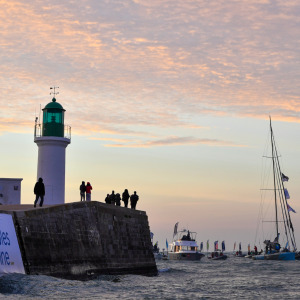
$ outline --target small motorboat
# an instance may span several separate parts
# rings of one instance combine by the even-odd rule
[[[227,259],[227,255],[223,253],[220,249],[215,250],[217,251],[211,252],[211,253],[208,257],[208,259],[215,260],[223,260]]]

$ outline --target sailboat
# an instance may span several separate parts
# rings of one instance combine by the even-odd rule
[[[264,240],[265,248],[264,254],[251,256],[253,259],[260,260],[295,260],[296,250],[296,244],[292,222],[290,214],[291,210],[295,212],[289,205],[287,201],[290,197],[288,192],[283,183],[286,182],[290,179],[282,173],[279,161],[278,151],[276,146],[270,116],[270,128],[271,156],[267,156],[265,157],[271,159],[272,181],[273,188],[261,189],[265,193],[271,192],[272,194],[273,205],[272,214],[275,219],[269,220],[264,220],[263,222],[271,224],[273,233],[273,238],[267,239]]]

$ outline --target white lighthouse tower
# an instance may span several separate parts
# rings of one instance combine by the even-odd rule
[[[64,204],[65,200],[65,165],[66,147],[70,144],[71,138],[71,130],[70,126],[64,125],[64,115],[65,109],[63,109],[62,105],[57,102],[55,97],[58,93],[54,90],[58,87],[53,87],[54,92],[49,94],[53,94],[53,98],[51,102],[47,104],[43,110],[43,120],[42,124],[38,124],[36,119],[34,141],[38,147],[37,179],[41,177],[45,185],[45,191],[44,204],[48,205],[59,204]]]

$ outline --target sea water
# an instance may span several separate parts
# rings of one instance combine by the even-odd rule
[[[89,281],[79,281],[59,279],[47,276],[27,275],[16,274],[4,275],[0,277],[0,298],[11,299],[120,299],[248,299],[300,299],[300,287],[299,283],[300,273],[300,261],[256,261],[246,258],[241,258],[229,256],[227,260],[210,260],[205,257],[196,262],[190,261],[170,261],[158,260],[157,265],[159,272],[158,276],[151,277],[135,275],[127,275],[117,276],[105,275]]]

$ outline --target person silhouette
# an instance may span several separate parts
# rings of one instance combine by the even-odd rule
[[[36,182],[34,189],[34,193],[36,196],[36,198],[34,202],[34,207],[36,207],[36,205],[40,197],[40,207],[42,207],[44,199],[45,191],[45,187],[42,178],[39,178],[38,182]]]
[[[121,198],[119,193],[117,193],[115,199],[116,205],[119,206],[121,205]]]
[[[136,191],[133,192],[135,193],[130,196],[131,208],[132,209],[136,209],[136,205],[138,200],[139,200],[139,197],[136,193]]]
[[[91,201],[91,193],[92,187],[90,183],[91,182],[87,182],[86,189],[86,201]]]
[[[122,194],[122,201],[124,202],[124,206],[127,207],[128,207],[128,201],[130,197],[129,193],[127,189],[126,188]]]
[[[85,196],[86,188],[85,183],[83,180],[82,183],[79,188],[80,190],[80,201],[85,201]]]

